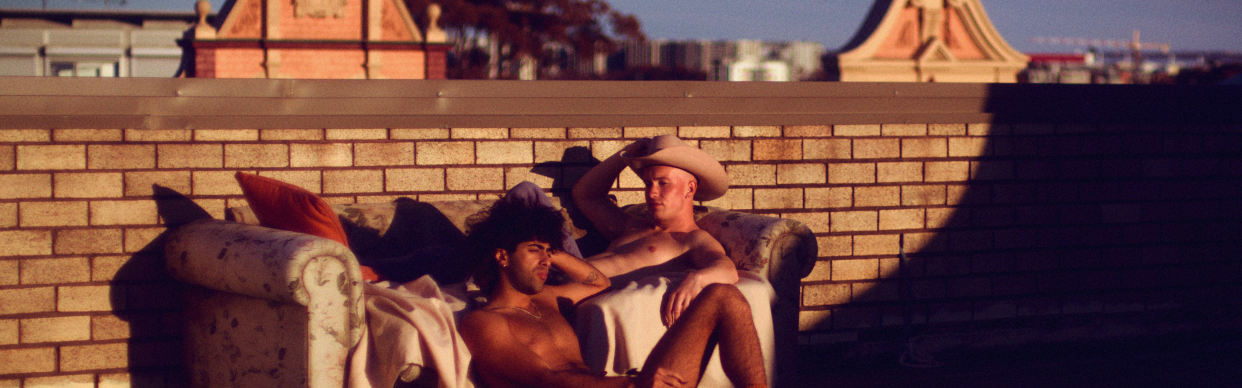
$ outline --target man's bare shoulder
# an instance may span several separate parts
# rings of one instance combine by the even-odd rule
[[[723,246],[716,238],[706,231],[702,229],[695,229],[690,231],[686,235],[685,243],[689,249],[704,248],[713,248]]]
[[[506,319],[503,315],[491,310],[484,308],[479,308],[467,313],[461,318],[460,325],[460,331],[463,337],[470,337],[470,339],[486,337],[488,333],[493,334],[500,328],[507,332],[509,330]]]
[[[697,229],[688,233],[685,243],[688,255],[698,268],[706,267],[717,261],[729,260],[723,246],[717,239],[704,230]]]

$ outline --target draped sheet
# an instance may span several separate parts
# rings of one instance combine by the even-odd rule
[[[423,368],[435,368],[440,388],[473,388],[473,383],[468,377],[470,354],[457,330],[455,313],[466,306],[459,298],[445,294],[428,275],[412,281],[402,284],[389,282],[367,283],[364,287],[367,319],[366,332],[351,356],[347,386],[351,388],[389,388],[399,379],[408,382],[427,372]]]
[[[617,375],[642,367],[645,360],[660,338],[667,330],[661,322],[660,309],[663,298],[684,276],[684,272],[666,272],[647,276],[626,283],[617,289],[582,303],[576,310],[576,331],[579,335],[585,363],[593,370],[603,371],[610,375]],[[773,384],[774,372],[774,334],[771,307],[776,299],[775,291],[768,281],[748,271],[739,271],[738,288],[749,302],[758,334],[769,386]],[[721,368],[719,348],[714,351],[699,387],[733,387]],[[614,279],[614,284],[618,284],[620,279]]]

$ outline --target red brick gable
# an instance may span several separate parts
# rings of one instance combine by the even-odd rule
[[[428,56],[423,36],[403,2],[396,0],[237,0],[221,14],[222,22],[218,31],[197,32],[194,42],[194,77],[237,78],[397,78],[409,79],[443,78],[443,66],[431,67],[436,73],[428,77]],[[437,62],[442,50],[433,50],[433,62]]]
[[[394,0],[388,0],[383,2],[384,4],[381,10],[381,18],[382,28],[380,31],[381,35],[372,39],[374,40],[397,41],[414,40],[417,33],[407,28],[406,21],[408,17],[408,11],[405,11],[403,6],[399,6]]]
[[[221,30],[220,38],[258,38],[262,37],[262,9],[263,5],[261,0],[239,0],[235,5],[233,10],[224,24],[224,26]]]

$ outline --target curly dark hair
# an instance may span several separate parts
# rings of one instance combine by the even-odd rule
[[[467,219],[468,232],[462,251],[474,275],[474,281],[484,293],[491,295],[499,275],[499,269],[493,255],[496,249],[504,249],[512,254],[519,244],[528,241],[539,241],[549,244],[552,249],[563,250],[564,226],[565,219],[559,211],[549,207],[538,205],[532,206],[520,203],[502,200]]]

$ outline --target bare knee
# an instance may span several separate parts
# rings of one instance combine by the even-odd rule
[[[728,284],[715,283],[709,285],[702,290],[699,297],[706,298],[727,305],[732,305],[737,304],[748,305],[747,301],[738,288],[734,285]]]

